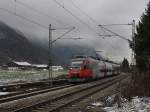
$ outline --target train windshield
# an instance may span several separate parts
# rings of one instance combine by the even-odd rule
[[[71,68],[80,68],[81,64],[82,66],[83,61],[74,61],[72,62],[71,63]]]

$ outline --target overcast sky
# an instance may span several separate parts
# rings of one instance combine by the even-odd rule
[[[103,38],[97,35],[106,35],[111,34],[103,29],[98,27],[97,25],[102,24],[126,24],[131,23],[133,19],[138,23],[142,14],[145,10],[148,0],[57,0],[57,2],[61,4],[58,5],[54,0],[15,0],[0,0],[0,8],[4,8],[9,10],[14,13],[3,11],[5,10],[0,10],[0,21],[6,22],[9,25],[19,30],[25,34],[30,39],[34,40],[38,40],[42,42],[48,41],[48,26],[51,23],[53,28],[62,28],[71,27],[75,26],[77,28],[64,37],[69,37],[73,38],[80,37],[85,39],[77,40],[60,40],[58,41],[66,44],[70,43],[79,44],[83,44],[88,45],[95,48],[96,50],[100,50],[111,59],[115,60],[120,61],[125,57],[130,60],[131,56],[131,51],[127,42],[127,41],[121,39],[116,37],[107,37]],[[131,26],[112,26],[110,27],[106,27],[113,31],[131,40]],[[17,15],[21,16],[34,21],[47,28],[47,29],[43,28],[38,25],[29,22],[18,17],[12,14],[18,14]],[[53,39],[65,32],[66,30],[57,30],[53,32]],[[40,14],[26,6],[29,6],[41,12]],[[67,8],[68,12],[65,10]],[[64,8],[60,7],[63,6]],[[26,5],[21,4],[27,4]]]

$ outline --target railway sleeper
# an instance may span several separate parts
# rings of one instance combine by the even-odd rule
[[[85,90],[84,92],[81,92],[79,97],[79,95],[75,95],[73,99],[71,95],[70,97],[71,97],[69,101],[69,97],[67,98],[60,99],[62,100],[60,101],[57,102],[57,101],[53,103],[51,103],[48,107],[44,106],[46,107],[40,109],[41,112],[45,112],[43,111],[48,112],[50,112],[59,110],[59,108],[62,108],[71,103],[80,99],[82,99],[82,98],[87,96],[93,93],[93,91],[88,91],[90,92],[88,93],[87,94]],[[113,81],[109,84],[107,84],[106,87],[110,85],[111,84],[115,83],[115,82],[119,80],[114,80],[116,81]],[[98,87],[95,91],[94,89],[94,92],[96,92],[100,90]],[[37,108],[37,111],[39,111],[39,108]],[[101,88],[105,88],[104,87],[106,86],[103,87]]]
[[[45,100],[42,104],[42,102],[38,104],[39,103],[30,106],[24,107],[21,109],[17,109],[13,112],[22,112],[23,108],[25,110],[30,110],[25,112],[31,112],[31,110],[34,110],[35,112],[39,112],[38,108],[39,109],[40,108],[40,112],[46,112],[47,110],[46,108],[49,107],[48,109],[48,112],[50,112],[58,110],[58,107],[61,108],[65,107],[67,105],[72,104],[70,103],[74,102],[73,99],[74,96],[72,95],[78,93],[78,92],[82,92],[88,89],[90,88],[86,88],[86,87],[81,90],[76,90],[69,92],[71,93],[66,93],[66,91],[63,95],[62,93],[59,97],[56,97],[50,98],[50,101],[46,101],[45,103]],[[102,81],[102,82],[98,84],[94,84],[94,85],[90,87],[91,88],[95,87],[95,85],[102,85],[106,83],[107,82],[107,84],[110,80],[112,82],[117,80],[118,78],[119,80],[123,78],[119,77],[116,79],[117,78],[112,78],[112,79],[107,81],[107,79],[106,81]],[[59,99],[60,101],[61,99],[61,104],[58,103],[59,101],[60,103]],[[56,106],[56,103],[57,105],[57,107],[53,107],[55,106],[54,105]],[[64,100],[64,96],[65,98],[67,100]],[[53,102],[53,106],[52,104]]]

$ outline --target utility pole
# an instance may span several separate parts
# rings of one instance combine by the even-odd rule
[[[132,40],[133,44],[132,57],[131,55],[132,59],[131,57],[132,61],[131,59],[131,64],[133,67],[133,74],[132,79],[135,75],[136,69],[136,46],[135,33],[135,26],[136,28],[135,24],[135,20],[133,20],[132,25]]]
[[[135,20],[133,20],[132,25],[132,36],[133,46],[132,59],[132,64],[135,65],[136,65],[136,55],[135,57],[136,53],[135,52],[136,48],[135,43],[136,45],[135,40],[136,42],[135,37]]]
[[[52,80],[53,82],[52,74],[52,29],[53,31],[51,24],[49,26],[49,66],[48,64],[49,68],[48,66],[49,70],[49,76],[50,84],[52,87],[53,83]]]
[[[73,27],[63,34],[55,39],[56,40],[52,40],[52,31],[54,30],[58,30],[53,28],[52,27],[51,23],[49,26],[49,58],[48,62],[49,60],[48,64],[49,74],[50,85],[53,86],[53,78],[52,65],[52,44],[58,40],[59,39],[63,39],[61,38],[75,29],[75,27]],[[72,38],[73,39],[82,39],[80,38]],[[71,39],[71,38],[67,38],[67,39]],[[62,28],[65,29],[66,29],[66,28]],[[69,28],[67,28],[67,29],[68,29]],[[62,29],[61,28],[61,30],[62,30]]]

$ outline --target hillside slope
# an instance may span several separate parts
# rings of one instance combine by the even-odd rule
[[[26,61],[32,63],[44,64],[48,64],[48,50],[46,46],[40,46],[42,45],[39,40],[39,42],[30,41],[19,31],[17,31],[9,26],[2,22],[0,22],[0,65],[2,65],[10,61],[10,60],[21,61]],[[94,49],[88,46],[79,45],[69,44],[55,44],[53,47],[53,56],[52,54],[53,65],[58,65],[67,66],[69,63],[73,55],[80,54],[95,55],[95,53]]]
[[[47,60],[47,54],[46,50],[45,50],[41,48],[36,46],[36,47],[30,42],[27,39],[23,34],[18,31],[15,30],[9,26],[4,23],[0,22],[0,64],[6,63],[7,61],[11,60],[24,61],[28,61],[34,63],[45,63]]]

